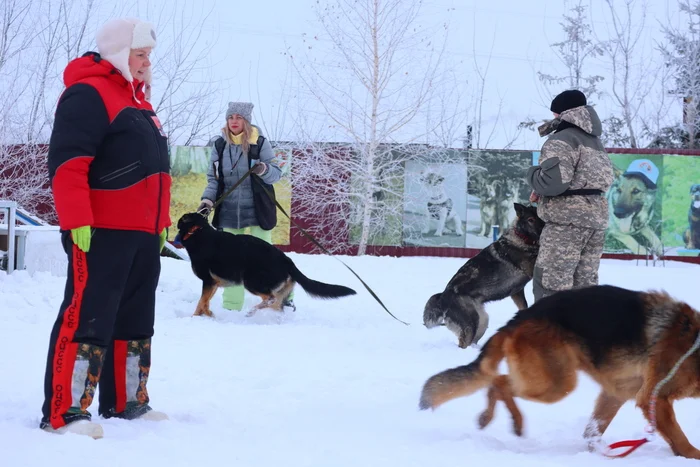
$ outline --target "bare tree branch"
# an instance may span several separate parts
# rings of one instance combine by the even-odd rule
[[[690,148],[696,148],[700,139],[700,90],[700,1],[679,0],[678,5],[681,12],[687,16],[687,28],[683,31],[662,24],[662,28],[668,43],[659,47],[666,63],[673,71],[675,84],[669,91],[674,95],[684,100],[684,120],[682,129],[685,134],[683,138],[685,147]]]
[[[66,64],[94,47],[94,38],[97,28],[107,17],[128,10],[130,15],[139,16],[138,9],[149,9],[149,2],[135,2],[134,9],[125,3],[115,4],[110,10],[92,0],[5,0],[0,3],[0,78],[3,84],[0,88],[0,159],[0,195],[18,200],[27,208],[42,205],[48,184],[48,171],[44,164],[37,164],[35,157],[42,157],[53,123],[53,116],[58,99],[64,88],[62,74]],[[161,111],[172,132],[171,143],[190,144],[204,138],[208,129],[221,112],[212,111],[212,104],[219,95],[218,83],[209,76],[211,70],[201,25],[192,12],[201,8],[192,1],[161,6],[161,18],[173,18],[155,25],[161,30],[172,24],[174,33],[159,42],[156,52],[164,55],[163,70],[158,69],[159,63],[154,64],[154,97],[164,102]],[[36,196],[36,204],[30,200]]]
[[[318,223],[318,211],[330,210],[331,220],[316,227],[317,232],[336,239],[339,225],[350,223],[353,229],[359,229],[358,254],[363,255],[381,217],[390,214],[375,194],[381,191],[392,197],[391,188],[408,153],[402,149],[413,142],[429,136],[433,123],[423,131],[412,131],[416,117],[430,107],[435,82],[444,71],[441,67],[448,26],[442,25],[444,36],[423,29],[417,22],[422,4],[421,0],[331,0],[317,3],[316,14],[324,33],[322,42],[317,35],[305,36],[306,60],[290,55],[292,65],[298,76],[305,94],[322,109],[323,115],[347,143],[331,147],[314,142],[304,127],[299,131],[306,141],[303,156],[294,158],[295,202],[298,217],[310,216]],[[331,48],[327,58],[321,62],[310,55],[325,47]],[[319,183],[323,188],[319,195]]]
[[[608,39],[598,41],[603,48],[605,55],[609,58],[612,71],[611,87],[613,100],[621,115],[613,116],[603,122],[607,127],[604,133],[605,145],[610,146],[640,147],[640,113],[654,86],[658,84],[658,71],[653,59],[645,53],[644,44],[639,43],[643,38],[647,15],[647,0],[629,0],[619,1],[605,0],[609,19],[612,25],[608,30]],[[638,19],[636,14],[638,9],[641,10]]]
[[[28,48],[32,41],[31,29],[29,25],[31,21],[28,13],[32,10],[32,0],[4,0],[0,6],[0,14],[2,17],[2,22],[0,25],[0,73],[2,73],[4,67],[8,62]]]
[[[605,78],[599,75],[584,76],[585,64],[589,58],[600,57],[603,53],[601,45],[591,40],[589,36],[592,31],[586,13],[586,8],[583,4],[583,0],[578,0],[577,4],[571,9],[572,15],[564,14],[564,22],[560,23],[566,36],[564,40],[551,44],[552,49],[554,49],[557,57],[566,68],[566,76],[557,76],[546,73],[538,72],[540,80],[552,84],[559,84],[564,83],[570,88],[579,89],[588,96],[600,95],[596,85]]]

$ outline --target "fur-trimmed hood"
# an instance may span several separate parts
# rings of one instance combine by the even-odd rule
[[[93,52],[88,52],[81,57],[71,60],[64,70],[63,76],[64,84],[67,88],[79,81],[83,80],[87,78],[98,77],[113,81],[126,88],[131,88],[134,96],[137,100],[142,101],[145,99],[144,88],[145,83],[134,80],[130,83],[112,63],[102,58],[99,53]]]
[[[574,126],[593,136],[598,137],[602,135],[602,123],[594,108],[590,105],[586,105],[573,108],[562,112],[559,117],[548,121],[542,124],[538,129],[540,136],[546,136],[555,131],[561,131],[568,127]]]

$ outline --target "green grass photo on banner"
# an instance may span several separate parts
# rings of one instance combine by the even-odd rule
[[[664,155],[664,166],[665,180],[662,199],[663,209],[663,241],[666,247],[672,249],[673,254],[698,256],[698,252],[686,251],[686,246],[683,235],[689,230],[689,211],[694,200],[691,193],[691,187],[700,183],[700,157],[673,155]]]
[[[207,184],[207,172],[212,147],[192,146],[172,146],[171,151],[171,171],[172,179],[170,215],[173,224],[168,231],[168,240],[172,242],[177,234],[177,221],[184,213],[195,211],[201,202],[201,196]],[[283,171],[283,177],[274,184],[276,198],[280,203],[287,213],[291,213],[291,182],[290,177],[291,151],[275,148],[275,155],[278,160]],[[272,244],[277,245],[288,245],[290,241],[290,222],[278,208],[277,213],[278,222],[272,233]],[[213,217],[213,212],[209,218],[210,223]]]

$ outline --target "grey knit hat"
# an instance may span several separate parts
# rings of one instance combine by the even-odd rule
[[[241,115],[244,118],[250,123],[251,122],[252,112],[254,106],[252,103],[244,102],[229,102],[228,107],[226,114],[226,119],[235,114]]]

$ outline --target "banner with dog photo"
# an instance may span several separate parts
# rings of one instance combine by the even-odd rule
[[[615,254],[629,254],[675,256],[700,256],[700,157],[665,154],[628,154],[608,153],[614,168],[614,183],[606,194],[609,204],[609,224],[606,234],[604,253]],[[539,152],[533,152],[532,165],[538,164]]]
[[[451,150],[451,154],[441,154],[419,161],[409,161],[405,163],[403,221],[403,244],[409,246],[452,247],[464,248],[466,244],[465,232],[467,211],[467,168],[463,153]]]
[[[660,188],[663,216],[661,240],[666,256],[700,256],[700,157],[673,155],[663,155],[663,163],[664,181]]]
[[[206,175],[213,147],[195,146],[171,146],[170,150],[171,170],[172,181],[170,215],[174,225],[169,229],[168,240],[173,241],[177,233],[176,226],[177,221],[183,214],[195,210],[200,202],[201,196],[207,183]],[[282,179],[274,184],[276,198],[289,214],[291,210],[291,185],[290,174],[291,150],[283,148],[273,148],[275,154],[282,170]],[[277,226],[272,230],[272,242],[276,245],[288,245],[290,240],[290,221],[278,210],[277,216],[278,220]]]
[[[529,151],[497,151],[482,150],[468,152],[467,170],[468,174],[467,194],[466,230],[465,247],[482,249],[494,241],[494,235],[498,238],[505,228],[510,227],[516,218],[515,203],[529,205],[530,190],[525,179],[526,172],[533,162],[533,153]]]
[[[645,255],[653,251],[658,255],[663,254],[664,248],[662,240],[662,188],[667,181],[664,175],[664,157],[659,155],[620,154],[610,153],[610,158],[613,163],[614,179],[612,186],[606,194],[609,205],[609,221],[604,248],[604,253],[628,253]]]

